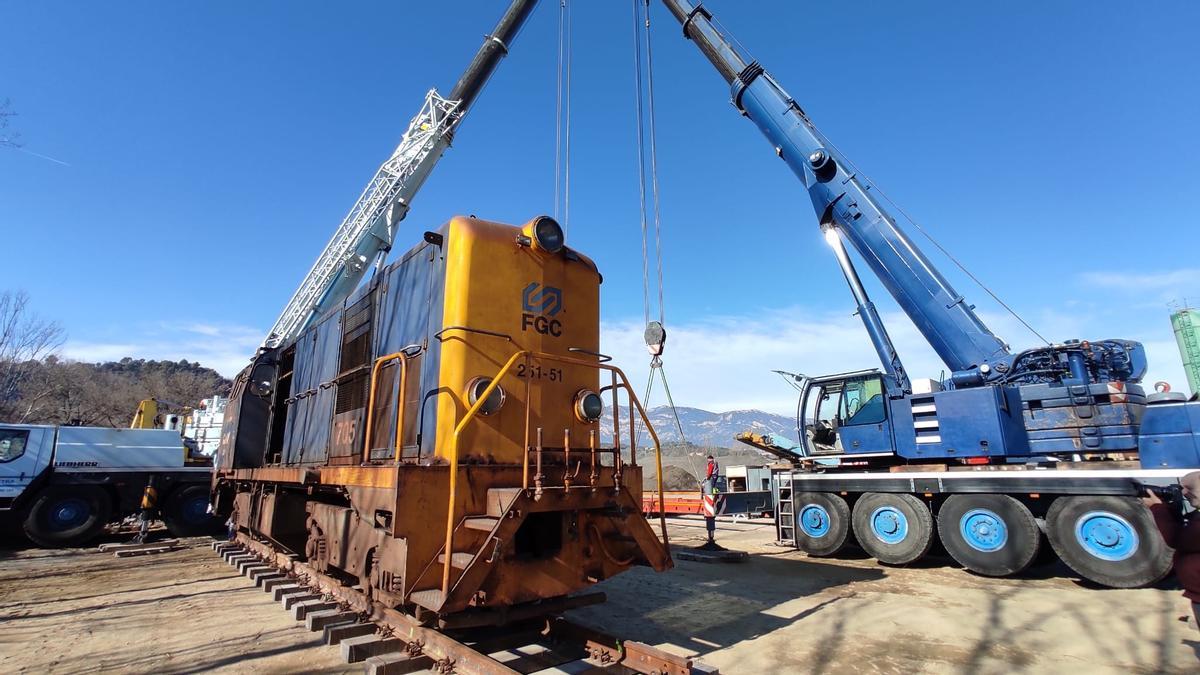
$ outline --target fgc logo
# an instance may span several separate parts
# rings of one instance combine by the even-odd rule
[[[553,317],[562,310],[562,289],[555,287],[540,285],[536,282],[532,282],[523,289],[522,300],[524,311],[522,315],[522,331],[532,330],[540,334],[558,337],[562,336],[562,323]]]

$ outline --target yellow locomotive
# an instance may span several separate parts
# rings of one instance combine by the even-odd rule
[[[592,260],[565,246],[562,227],[544,215],[518,227],[465,217],[454,218],[384,270],[336,310],[320,318],[293,342],[263,351],[236,380],[227,413],[214,478],[214,506],[240,530],[298,558],[349,587],[358,585],[371,601],[415,615],[502,617],[528,602],[547,611],[571,605],[568,595],[639,564],[661,571],[672,567],[663,522],[658,534],[641,512],[642,472],[635,445],[642,424],[654,445],[654,460],[660,463],[656,438],[624,374],[599,353],[599,273]],[[606,404],[613,413],[602,442],[601,423]]]

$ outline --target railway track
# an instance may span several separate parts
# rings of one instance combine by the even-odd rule
[[[213,549],[311,630],[323,632],[325,644],[337,646],[348,663],[362,663],[367,673],[386,674],[426,671],[472,675],[494,675],[572,673],[640,673],[648,675],[717,675],[717,670],[640,642],[620,639],[570,622],[560,616],[523,616],[515,611],[503,627],[437,629],[411,616],[371,601],[366,594],[243,533],[233,542],[214,542]],[[576,599],[575,606],[603,601],[600,592]]]

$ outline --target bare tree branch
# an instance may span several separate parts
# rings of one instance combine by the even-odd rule
[[[0,421],[16,418],[15,411],[22,383],[26,381],[33,370],[41,365],[41,361],[55,352],[64,342],[64,332],[61,326],[55,322],[44,319],[33,313],[29,306],[29,295],[23,291],[0,291]]]
[[[18,114],[11,108],[11,101],[5,98],[0,104],[0,147],[20,148],[24,145],[20,140],[20,133],[9,130],[10,120]]]

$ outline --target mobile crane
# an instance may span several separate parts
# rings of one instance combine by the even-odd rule
[[[1072,340],[1011,353],[882,206],[875,188],[825,138],[794,99],[756,61],[746,61],[714,25],[710,11],[687,0],[663,0],[690,39],[730,85],[733,105],[756,125],[807,190],[825,238],[833,250],[883,368],[817,377],[796,376],[801,395],[798,412],[799,452],[808,467],[779,474],[778,538],[813,555],[833,555],[845,545],[852,531],[862,548],[882,562],[902,565],[922,558],[938,535],[953,559],[976,573],[1000,577],[1022,571],[1037,556],[1044,531],[1058,556],[1084,578],[1109,586],[1128,587],[1152,583],[1170,571],[1170,555],[1146,510],[1135,499],[1141,482],[1169,482],[1200,465],[1200,402],[1167,393],[1146,395],[1140,383],[1147,366],[1143,345],[1126,339]],[[952,372],[943,381],[911,380],[850,258],[845,241],[857,252]]]

